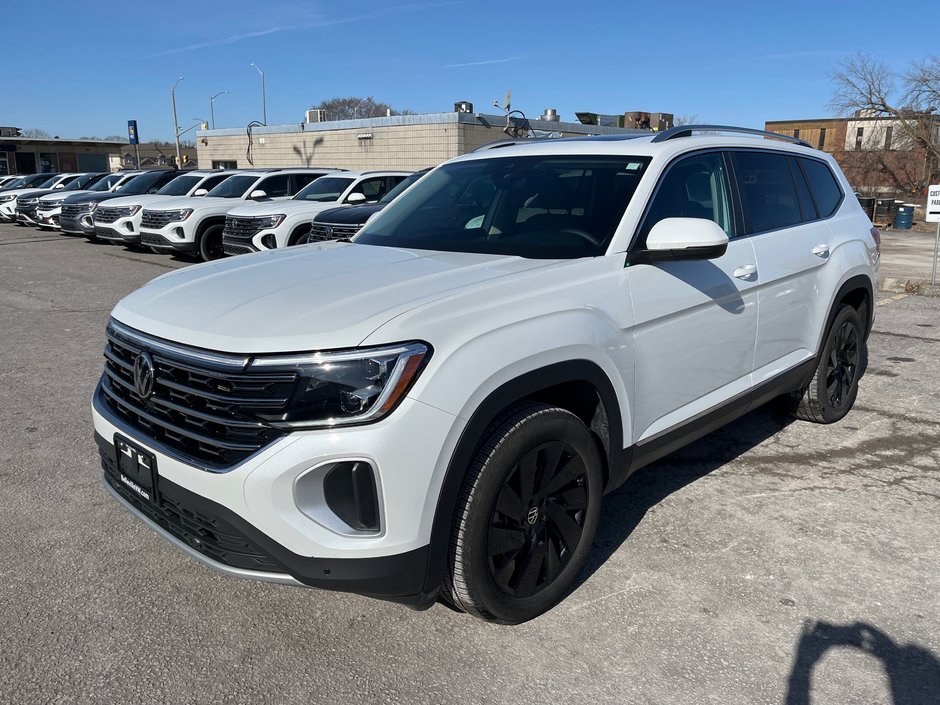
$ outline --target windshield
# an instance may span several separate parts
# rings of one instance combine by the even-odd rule
[[[474,159],[444,165],[422,179],[414,188],[383,210],[380,216],[353,238],[356,243],[444,251],[501,254],[532,258],[563,259],[603,255],[649,162],[649,157],[614,156],[547,155]]]
[[[354,179],[348,178],[341,178],[324,176],[317,179],[306,186],[294,196],[294,200],[303,200],[317,202],[332,202],[337,201],[343,192],[353,183]]]
[[[95,192],[107,192],[125,176],[124,174],[116,173],[114,174],[109,174],[105,176],[88,189],[89,190]]]
[[[185,196],[200,182],[203,177],[191,175],[183,175],[174,179],[157,191],[157,195],[174,196]]]
[[[131,195],[145,194],[159,181],[165,177],[165,172],[159,170],[145,173],[135,176],[115,189],[113,193],[119,193]]]
[[[258,176],[236,175],[227,179],[208,192],[207,197],[235,198],[239,198],[246,194],[258,180]]]
[[[3,185],[3,190],[20,188],[23,184],[27,183],[28,177],[17,177]]]
[[[58,175],[48,178],[35,186],[38,188],[45,189],[51,189],[59,180],[59,176]]]
[[[92,173],[90,174],[85,174],[78,177],[63,187],[62,191],[71,191],[82,190],[91,184],[95,183],[102,178],[101,174]]]
[[[412,174],[402,181],[395,187],[384,195],[378,202],[381,204],[388,204],[419,179],[428,172],[423,171]]]

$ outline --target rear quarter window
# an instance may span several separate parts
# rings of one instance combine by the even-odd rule
[[[813,159],[800,158],[799,161],[816,205],[820,217],[824,218],[832,215],[838,207],[843,197],[843,193],[834,175],[827,164]]]
[[[743,198],[748,233],[758,233],[795,226],[803,221],[797,192],[786,156],[779,153],[753,151],[735,152],[736,174],[740,192]]]

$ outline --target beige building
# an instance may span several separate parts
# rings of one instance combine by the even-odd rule
[[[252,129],[250,138],[245,129],[220,129],[199,131],[196,135],[198,167],[203,168],[221,168],[328,166],[357,170],[378,169],[416,170],[435,165],[489,143],[505,139],[506,117],[469,112],[450,112],[257,127]],[[638,130],[546,120],[529,120],[525,129],[536,135],[554,133],[565,136],[634,133]]]
[[[7,128],[8,132],[0,135],[0,175],[15,174],[27,174],[45,172],[103,172],[113,170],[114,161],[118,159],[123,146],[121,142],[99,140],[48,138],[33,138],[18,136],[16,128]]]

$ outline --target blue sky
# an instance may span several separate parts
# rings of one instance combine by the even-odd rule
[[[827,116],[831,88],[829,74],[844,56],[864,50],[902,71],[910,61],[935,51],[940,19],[940,0],[914,0],[900,5],[864,0],[775,3],[726,1],[614,2],[599,0],[590,3],[420,0],[409,2],[362,0],[355,2],[283,0],[208,2],[47,2],[17,3],[15,16],[6,11],[4,94],[0,102],[0,124],[42,129],[63,137],[126,134],[126,120],[137,118],[142,140],[173,138],[169,88],[182,75],[176,95],[181,128],[209,117],[209,96],[224,90],[232,92],[216,99],[216,127],[242,127],[261,116],[260,77],[250,65],[254,61],[266,72],[268,124],[297,123],[310,105],[334,96],[365,96],[419,112],[449,111],[456,100],[471,100],[477,110],[491,112],[492,101],[513,89],[513,105],[532,117],[552,106],[573,122],[575,110],[608,113],[645,110],[697,116],[700,121],[761,127],[765,120]]]

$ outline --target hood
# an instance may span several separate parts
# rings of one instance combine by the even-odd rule
[[[262,216],[277,214],[316,214],[326,209],[335,208],[337,204],[335,202],[323,203],[301,200],[287,199],[289,200],[255,202],[245,203],[231,209],[229,215],[241,217]]]
[[[47,195],[60,193],[63,191],[61,189],[57,190],[53,189],[28,189],[23,191],[20,195],[24,195],[33,198],[39,198]]]
[[[362,225],[374,214],[385,208],[386,204],[368,204],[370,205],[348,206],[344,206],[335,208],[331,208],[320,212],[314,220],[317,223],[324,223],[350,225]]]
[[[511,256],[452,253],[331,242],[229,258],[178,270],[159,277],[119,302],[112,315],[124,324],[161,338],[208,349],[237,353],[295,352],[355,347],[380,326],[396,316],[418,306],[444,298],[484,282],[554,264],[552,260],[531,260]]]
[[[235,198],[172,196],[162,196],[156,201],[147,205],[147,210],[174,210],[182,208],[192,208],[198,211],[205,209],[218,209],[224,213],[242,203],[241,199]]]
[[[124,206],[140,205],[144,207],[148,207],[159,204],[160,202],[178,198],[180,197],[161,196],[154,194],[143,194],[141,195],[121,195],[110,202],[109,206],[119,207]]]
[[[44,189],[26,188],[24,189],[17,189],[7,190],[0,192],[0,196],[5,196],[3,197],[12,196],[19,197],[25,195],[31,195],[34,193],[51,193],[51,191]]]
[[[107,192],[98,192],[88,191],[90,192],[77,193],[72,195],[65,199],[64,203],[70,204],[74,204],[90,202],[100,202],[121,197],[125,194],[118,194]]]
[[[40,205],[48,204],[52,202],[56,202],[60,203],[73,196],[82,195],[89,193],[94,193],[87,190],[77,190],[63,193],[60,191],[48,192],[48,194],[40,198]]]

